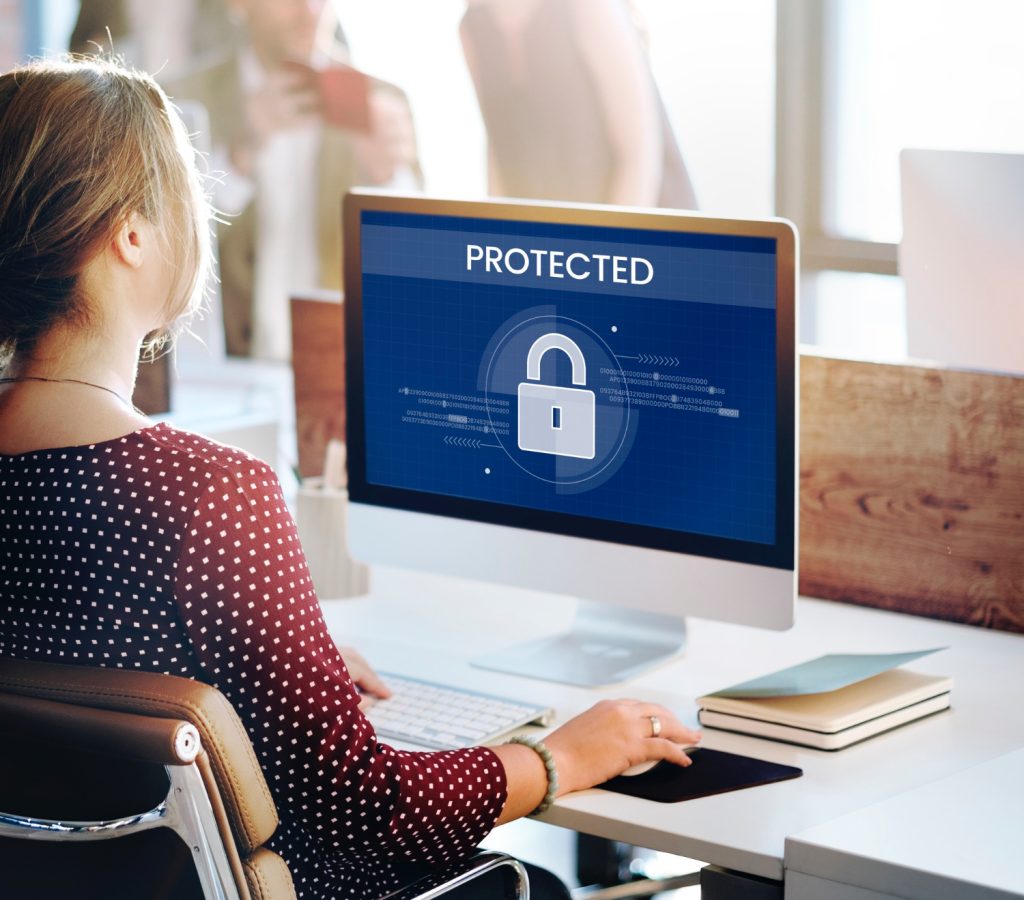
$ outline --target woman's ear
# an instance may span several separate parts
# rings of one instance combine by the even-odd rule
[[[145,252],[148,248],[151,231],[145,219],[136,212],[132,212],[124,219],[115,232],[113,242],[113,248],[118,258],[125,264],[136,269],[140,268],[144,261]]]

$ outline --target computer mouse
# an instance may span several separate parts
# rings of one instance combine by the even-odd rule
[[[667,761],[659,760],[649,760],[630,767],[620,774],[623,776],[630,777],[640,775],[645,773],[661,763]],[[693,746],[688,746],[683,748],[685,752],[689,753],[697,748]]]

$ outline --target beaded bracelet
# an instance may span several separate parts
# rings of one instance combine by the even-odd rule
[[[541,802],[529,815],[534,816],[544,813],[554,803],[558,790],[558,774],[554,759],[551,753],[544,743],[536,739],[526,736],[514,736],[508,740],[506,744],[519,744],[529,747],[539,755],[545,767],[547,778],[547,790]]]

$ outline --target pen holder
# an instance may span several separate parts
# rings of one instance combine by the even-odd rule
[[[321,600],[358,596],[369,591],[369,570],[367,566],[352,559],[348,552],[347,537],[347,517],[348,497],[347,490],[325,487],[321,478],[307,478],[299,488],[296,517],[299,536],[317,594]]]

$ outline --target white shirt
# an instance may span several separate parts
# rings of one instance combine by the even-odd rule
[[[214,202],[218,209],[229,215],[238,215],[255,197],[256,205],[256,230],[253,314],[252,357],[287,362],[291,356],[290,323],[290,297],[318,288],[319,272],[317,232],[317,167],[323,126],[315,124],[276,133],[263,146],[255,159],[253,177],[245,177],[232,166],[226,147],[213,154],[212,167],[223,173],[214,190]],[[249,95],[261,89],[266,80],[266,72],[252,51],[244,50],[239,59],[239,76],[243,94]]]

